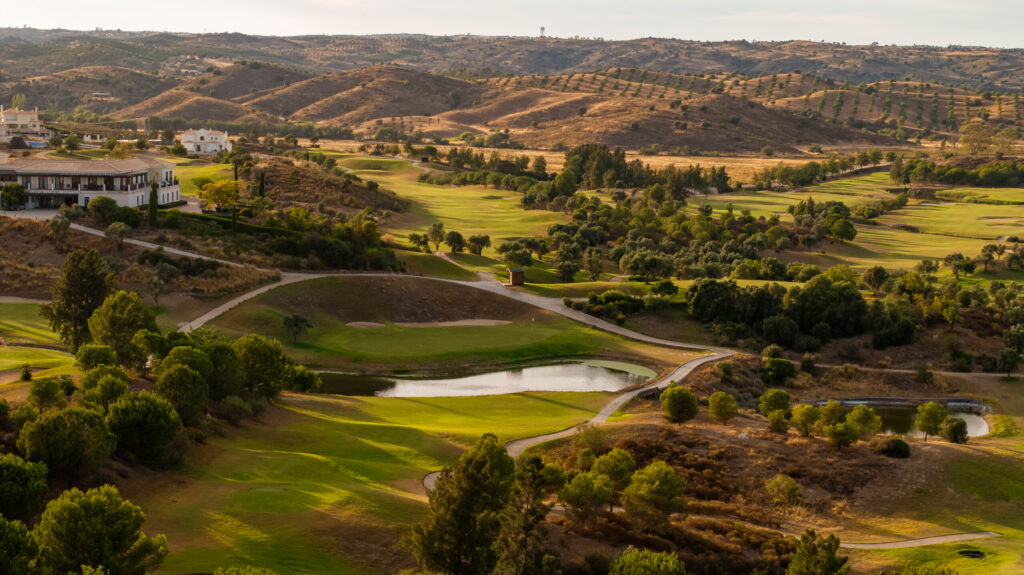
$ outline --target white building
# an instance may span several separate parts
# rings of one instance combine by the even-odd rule
[[[12,137],[19,136],[26,138],[39,138],[46,139],[52,134],[41,125],[39,120],[38,109],[31,110],[23,110],[16,108],[10,108],[6,109],[0,104],[0,141],[8,142]]]
[[[94,198],[105,195],[115,200],[119,206],[138,207],[148,205],[152,181],[157,183],[158,202],[162,205],[180,201],[180,185],[174,174],[174,164],[150,158],[134,158],[122,160],[105,160],[101,161],[79,160],[16,159],[0,164],[0,186],[10,182],[24,185],[29,197],[26,208],[52,208],[75,204],[85,206]]]
[[[229,152],[233,149],[230,141],[226,132],[214,131],[203,129],[198,130],[189,130],[182,133],[180,137],[182,144],[189,154],[214,154],[223,150]]]

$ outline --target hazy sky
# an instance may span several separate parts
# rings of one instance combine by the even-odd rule
[[[864,43],[948,45],[952,44],[1024,47],[1024,36],[1018,31],[1024,12],[1022,0],[603,0],[203,0],[33,0],[17,10],[4,10],[0,26],[28,26],[40,28],[152,30],[199,32],[239,32],[270,35],[396,33],[401,32],[437,34],[534,35],[545,25],[548,35],[563,37],[579,36],[624,39],[653,36],[701,40],[778,40],[801,39]]]

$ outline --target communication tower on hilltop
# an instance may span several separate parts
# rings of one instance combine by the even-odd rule
[[[545,37],[545,28],[546,27],[542,26],[540,28],[540,37],[543,38]]]

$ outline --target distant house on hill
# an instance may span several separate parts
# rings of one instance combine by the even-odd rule
[[[197,154],[202,155],[211,154],[215,154],[223,150],[229,152],[233,149],[230,141],[226,132],[199,129],[186,131],[181,134],[181,143],[189,154]]]
[[[39,120],[38,109],[30,110],[24,110],[16,108],[5,108],[0,104],[0,141],[9,142],[12,137],[18,136],[24,138],[47,138],[51,135],[49,131],[41,125]]]

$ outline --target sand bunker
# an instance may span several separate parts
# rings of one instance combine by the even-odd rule
[[[469,319],[467,320],[446,321],[432,322],[396,322],[394,325],[411,328],[426,328],[443,327],[466,326],[497,326],[510,324],[510,321],[490,319]],[[349,327],[365,329],[379,328],[385,326],[385,324],[374,322],[351,322],[346,324]]]

